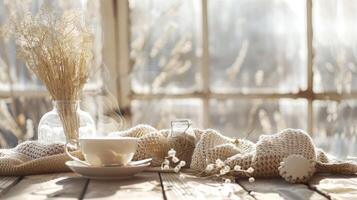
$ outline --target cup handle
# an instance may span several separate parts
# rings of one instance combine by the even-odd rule
[[[68,145],[73,144],[78,144],[78,141],[74,139],[71,140],[68,141],[68,143],[67,141],[64,147],[65,149],[65,153],[73,160],[81,163],[87,166],[88,166],[90,165],[86,162],[72,155],[68,150]]]

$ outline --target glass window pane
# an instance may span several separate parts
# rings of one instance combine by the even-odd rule
[[[326,151],[338,157],[354,156],[355,158],[357,155],[357,100],[347,100],[339,103],[331,101],[314,101],[314,136],[316,145],[322,148]]]
[[[263,134],[270,134],[275,133],[289,127],[292,128],[306,129],[306,100],[293,100],[289,99],[271,100],[256,99],[252,100],[210,100],[210,119],[211,127],[218,129],[225,135],[233,137],[245,138],[250,131],[252,131],[247,138],[257,142],[258,137]]]
[[[313,1],[313,27],[314,63],[314,90],[318,92],[334,91],[341,92],[346,92],[357,91],[357,28],[356,24],[357,12],[357,1],[324,0]]]
[[[134,63],[132,71],[132,90],[137,93],[187,93],[195,91],[199,88],[200,78],[198,73],[199,69],[199,55],[200,45],[199,41],[201,21],[200,1],[187,1],[175,0],[171,1],[163,0],[131,0],[130,5],[131,43],[130,44],[131,50],[130,55]]]
[[[13,90],[33,90],[44,89],[40,81],[30,72],[22,61],[17,59],[15,41],[11,38],[5,38],[0,36],[0,91],[9,91],[11,86]],[[100,12],[100,1],[94,1],[82,0],[80,1],[49,1],[50,6],[54,8],[55,12],[62,13],[70,9],[82,10],[87,24],[95,36],[93,49],[94,57],[92,63],[93,68],[95,68],[94,72],[85,88],[86,89],[98,89],[102,84],[100,73],[95,73],[102,63],[101,50],[102,52],[102,34]],[[12,11],[21,12],[31,12],[35,15],[42,5],[43,1],[39,0],[20,2],[8,1],[6,5],[4,1],[0,1],[0,27],[6,24],[7,21],[10,14],[7,7]]]
[[[191,119],[194,127],[202,127],[202,101],[198,99],[163,99],[161,100],[136,100],[132,101],[131,109],[132,113],[132,124],[136,124],[143,123],[149,124],[159,129],[166,129],[170,128],[170,123],[172,120],[185,118],[186,119]]]
[[[208,5],[209,35],[211,62],[211,87],[214,92],[230,92],[234,91],[245,92],[296,92],[301,88],[306,89],[306,1],[276,0],[271,1],[261,0],[209,0]]]
[[[7,148],[16,146],[19,142],[23,141],[37,138],[37,126],[43,114],[51,110],[52,109],[51,100],[46,97],[44,98],[14,98],[10,101],[7,99],[0,99],[0,148]]]

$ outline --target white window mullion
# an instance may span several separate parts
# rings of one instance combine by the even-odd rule
[[[131,71],[130,58],[130,30],[129,13],[130,15],[129,8],[129,2],[126,0],[114,1],[116,2],[117,16],[117,24],[116,29],[117,27],[118,38],[117,42],[118,48],[117,56],[118,72],[117,82],[119,91],[119,98],[118,102],[121,109],[126,109],[130,108],[130,104],[131,86],[130,75]]]
[[[112,42],[117,40],[117,33],[116,26],[117,18],[113,0],[102,0],[100,4],[101,10],[101,19],[103,34],[103,46],[102,51],[103,63],[105,64],[107,72],[110,77],[105,77],[110,80],[104,80],[106,87],[112,95],[116,97],[120,96],[118,95],[118,85],[116,81],[116,74],[118,74],[117,61],[117,54],[118,50],[116,42]]]
[[[209,52],[208,21],[208,9],[207,0],[202,0],[202,55],[201,72],[203,88],[202,87],[203,93],[202,99],[203,103],[203,127],[208,129],[209,125],[209,110],[210,84],[209,86],[210,80],[210,73],[209,62],[210,58],[209,57]]]
[[[313,125],[314,127],[313,118],[313,102],[314,98],[313,83],[313,43],[312,45],[313,40],[313,36],[312,17],[312,0],[306,0],[306,15],[307,35],[307,99],[308,103],[307,112],[307,130],[312,136],[313,132]]]
[[[225,100],[223,99],[280,99],[284,98],[289,99],[295,99],[302,98],[307,100],[312,98],[315,100],[327,100],[340,101],[346,99],[357,99],[357,92],[347,93],[340,94],[336,92],[316,93],[313,94],[313,97],[310,97],[311,94],[304,92],[306,91],[302,91],[298,93],[210,93],[207,95],[202,92],[182,94],[155,94],[151,93],[145,94],[132,94],[132,98],[135,99],[147,100],[154,99],[161,99],[165,98],[172,99],[197,98],[201,98],[203,99],[207,97],[208,99],[212,98]]]

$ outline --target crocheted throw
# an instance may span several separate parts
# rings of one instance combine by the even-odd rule
[[[186,133],[175,137],[169,137],[169,130],[163,130],[159,131],[152,127],[147,125],[139,125],[127,131],[115,133],[112,135],[134,137],[140,138],[139,147],[134,157],[136,159],[142,159],[150,157],[154,158],[153,164],[157,166],[161,164],[165,155],[170,148],[175,149],[178,157],[190,164],[190,168],[199,171],[204,171],[207,165],[213,163],[218,159],[222,160],[232,169],[237,165],[244,169],[251,167],[255,169],[252,176],[257,177],[272,177],[281,176],[286,180],[293,183],[302,182],[306,182],[316,172],[321,172],[351,174],[357,174],[357,163],[353,162],[340,162],[331,160],[323,151],[315,147],[310,136],[302,130],[288,129],[276,134],[270,135],[262,135],[256,144],[244,139],[234,139],[227,137],[212,129],[204,130],[195,129],[191,132]],[[303,166],[293,162],[302,162],[307,160],[306,173],[298,168]],[[237,173],[236,176],[247,176],[246,173]],[[296,170],[291,165],[299,166]]]
[[[64,153],[64,144],[58,143],[49,144],[45,144],[35,141],[27,141],[20,144],[16,147],[12,149],[0,149],[0,175],[5,176],[15,176],[30,175],[50,173],[55,173],[71,171],[69,169],[65,164],[66,160],[67,161],[71,159]],[[73,154],[79,157],[83,156],[78,152],[73,152]]]
[[[271,135],[262,135],[257,143],[253,143],[247,140],[241,139],[234,139],[224,136],[218,132],[210,129],[204,130],[195,129],[183,134],[172,136],[169,130],[159,130],[147,125],[139,125],[126,131],[112,133],[111,136],[126,136],[139,138],[138,148],[134,156],[134,160],[138,160],[148,158],[153,158],[152,166],[160,166],[169,149],[173,148],[177,151],[176,156],[187,163],[191,168],[200,171],[204,171],[207,165],[213,163],[219,158],[232,168],[237,165],[241,166],[244,170],[252,167],[255,169],[252,175],[255,177],[269,177],[282,176],[286,180],[292,182],[302,182],[306,181],[316,172],[323,172],[353,174],[357,173],[357,164],[350,162],[337,162],[330,159],[323,151],[316,148],[308,134],[301,130],[287,129],[279,133]],[[68,171],[64,163],[69,159],[64,153],[63,148],[63,144],[55,144],[47,145],[32,141],[23,143],[13,149],[0,151],[0,175],[24,175]],[[304,170],[294,168],[294,162],[299,162],[302,167],[307,169]],[[246,176],[246,174],[235,174],[238,176]]]

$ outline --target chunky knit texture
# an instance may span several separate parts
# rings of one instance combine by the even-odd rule
[[[200,171],[204,171],[208,164],[213,163],[219,158],[232,168],[236,165],[240,165],[243,169],[254,168],[253,176],[258,177],[272,177],[279,176],[279,170],[280,162],[289,156],[294,155],[298,155],[303,157],[316,163],[316,172],[325,172],[351,174],[357,173],[357,164],[350,162],[338,162],[330,160],[328,156],[321,150],[314,147],[312,140],[308,134],[301,130],[287,129],[279,133],[271,135],[262,135],[256,144],[244,139],[234,139],[224,136],[218,132],[210,129],[204,130],[195,129],[180,135],[171,136],[169,130],[159,130],[147,125],[139,125],[126,131],[112,133],[112,136],[126,136],[139,138],[138,148],[134,156],[134,160],[139,160],[147,158],[153,158],[152,166],[160,166],[168,151],[172,148],[176,150],[178,158],[186,161],[187,165],[193,169]],[[70,159],[64,153],[63,148],[63,144],[54,144],[48,145],[37,142],[31,141],[20,144],[14,149],[0,151],[0,175],[25,175],[69,171],[64,162]],[[247,174],[236,174],[239,176],[244,176]],[[76,153],[80,156],[79,152]]]
[[[240,165],[243,169],[254,168],[253,176],[258,177],[273,177],[280,176],[278,168],[283,159],[291,155],[300,155],[309,160],[316,162],[316,172],[323,172],[353,174],[357,173],[357,164],[352,162],[341,162],[331,161],[323,151],[315,147],[311,138],[308,134],[301,130],[293,129],[287,129],[272,135],[262,135],[256,144],[244,139],[234,139],[227,137],[212,129],[204,130],[194,129],[191,133],[187,133],[176,139],[171,137],[168,130],[163,130],[159,131],[147,125],[139,125],[127,131],[115,133],[113,135],[128,136],[140,138],[139,147],[134,157],[137,160],[153,157],[154,159],[153,165],[157,166],[161,164],[169,149],[173,148],[177,151],[178,157],[189,163],[191,168],[202,172],[208,164],[215,163],[216,159],[221,159],[232,168],[236,165]],[[237,175],[247,176],[243,173]]]
[[[331,162],[328,157],[322,150],[315,148],[311,138],[308,134],[301,130],[291,129],[286,129],[279,133],[271,135],[262,135],[257,143],[255,144],[245,140],[238,140],[238,142],[233,141],[217,132],[212,130],[206,130],[199,140],[198,142],[192,158],[191,168],[202,172],[209,163],[214,163],[216,159],[224,160],[226,164],[232,168],[236,165],[240,165],[244,169],[251,167],[255,169],[252,175],[256,177],[274,177],[279,176],[279,171],[278,169],[283,159],[291,155],[300,155],[309,160],[316,162],[316,172],[323,172],[353,174],[357,173],[357,163],[353,162]],[[240,175],[244,176],[247,174],[242,174]]]
[[[315,148],[310,137],[304,132],[300,130],[287,129],[277,134],[271,135],[262,135],[259,140],[256,146],[256,152],[252,158],[252,166],[255,170],[255,176],[277,176],[279,173],[278,168],[283,159],[288,156],[294,154],[301,155],[307,159],[312,160],[316,160],[316,155]]]
[[[166,156],[168,152],[171,148],[177,150],[176,156],[182,160],[186,161],[187,165],[189,166],[191,162],[192,154],[195,148],[195,136],[193,132],[188,132],[175,136],[171,136],[169,130],[157,130],[150,126],[146,125],[139,125],[135,127],[123,132],[112,133],[111,136],[119,136],[134,137],[139,138],[138,148],[134,156],[133,160],[139,160],[149,158],[153,158],[152,165],[155,166],[160,166]]]
[[[64,145],[59,143],[49,144],[45,144],[35,141],[28,141],[18,145],[16,148],[10,149],[4,149],[0,150],[0,175],[14,176],[39,174],[61,172],[65,172],[70,171],[65,164],[66,160],[67,161],[71,159],[64,153]],[[80,157],[81,156],[79,152],[72,152],[76,155]]]

